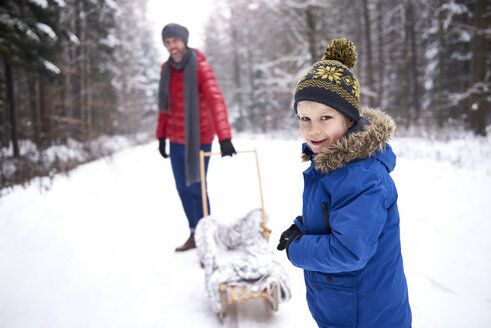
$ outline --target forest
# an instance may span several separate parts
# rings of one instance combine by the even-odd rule
[[[286,113],[292,113],[291,106],[293,91],[301,73],[320,58],[324,50],[332,39],[344,37],[356,44],[358,59],[354,69],[361,86],[361,105],[381,108],[394,116],[401,128],[419,127],[430,129],[457,127],[472,131],[478,135],[486,135],[489,124],[490,77],[491,5],[488,0],[304,0],[223,0],[216,2],[216,9],[206,25],[206,41],[205,54],[212,63],[227,99],[227,104],[233,109],[235,129],[256,129],[260,131],[280,129],[292,120],[285,122]]]
[[[381,108],[392,115],[402,131],[414,128],[436,131],[454,129],[485,137],[490,131],[489,103],[490,97],[491,3],[486,0],[217,0],[205,26],[204,52],[213,67],[229,109],[231,123],[235,131],[271,132],[290,128],[295,125],[291,103],[296,81],[305,69],[319,59],[331,39],[344,37],[354,42],[359,56],[354,71],[361,83],[361,105]],[[47,176],[68,171],[79,164],[108,154],[103,137],[122,136],[139,141],[138,135],[153,136],[157,114],[156,95],[161,61],[156,49],[162,45],[152,43],[154,30],[147,22],[147,0],[0,0],[0,189],[27,182],[34,176]],[[52,155],[53,147],[77,148],[82,153],[72,156]]]
[[[150,36],[154,32],[146,22],[146,0],[68,0],[1,0],[0,8],[0,189],[16,184],[25,182],[36,176],[51,176],[59,172],[66,172],[80,164],[108,154],[109,150],[103,141],[93,142],[104,136],[124,136],[133,137],[139,132],[152,130],[156,112],[155,104],[160,58]],[[79,150],[73,156],[60,154],[50,155],[54,146],[64,146],[69,150]]]

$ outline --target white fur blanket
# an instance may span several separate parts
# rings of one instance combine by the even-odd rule
[[[225,282],[240,287],[245,286],[251,291],[260,292],[269,287],[271,282],[276,282],[279,287],[279,299],[281,303],[290,299],[289,277],[281,264],[273,255],[273,251],[268,248],[268,243],[262,236],[262,230],[260,224],[262,220],[262,214],[261,209],[256,209],[228,224],[221,223],[219,219],[213,216],[208,216],[201,219],[196,227],[195,236],[199,259],[203,263],[205,271],[206,290],[216,312],[220,312],[219,284]]]

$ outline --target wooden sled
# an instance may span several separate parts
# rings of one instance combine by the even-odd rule
[[[221,307],[218,316],[222,319],[225,317],[228,304],[236,303],[249,300],[262,299],[266,299],[273,311],[277,311],[279,302],[279,285],[275,282],[271,282],[269,289],[265,288],[260,292],[251,291],[246,286],[238,286],[232,282],[223,282],[219,284],[219,291]],[[259,165],[257,150],[237,151],[237,154],[248,153],[255,153],[259,185],[259,190],[261,198],[262,221],[260,225],[262,230],[262,235],[268,242],[271,231],[267,226],[267,217],[264,207],[264,203]],[[203,209],[203,217],[209,216],[208,210],[206,189],[205,168],[205,157],[209,157],[215,155],[221,155],[221,152],[205,152],[201,150],[200,153],[200,165],[201,185]]]

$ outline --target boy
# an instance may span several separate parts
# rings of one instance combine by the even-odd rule
[[[351,70],[357,58],[353,43],[344,39],[336,39],[325,51],[322,59],[307,70],[298,83],[295,93],[294,108],[300,120],[300,132],[305,141],[303,148],[304,159],[311,161],[311,166],[304,173],[303,214],[281,235],[278,250],[286,249],[287,255],[292,264],[304,270],[308,305],[312,315],[319,327],[389,327],[406,328],[411,327],[411,314],[400,246],[399,217],[397,206],[397,190],[389,174],[395,167],[395,156],[387,142],[395,128],[395,123],[389,116],[378,110],[361,110],[359,106],[359,87],[357,79]]]

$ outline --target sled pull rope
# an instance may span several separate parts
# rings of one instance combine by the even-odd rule
[[[200,152],[200,168],[201,186],[203,213],[203,217],[208,216],[208,210],[206,190],[205,171],[205,157],[210,157],[214,155],[221,155],[221,152],[204,152],[202,149]],[[256,162],[259,184],[259,189],[261,200],[262,220],[261,226],[263,229],[263,235],[265,239],[269,241],[269,235],[271,231],[266,225],[267,221],[266,216],[264,205],[264,200],[263,196],[261,179],[257,149],[251,150],[236,151],[237,154],[248,153],[255,153]]]

